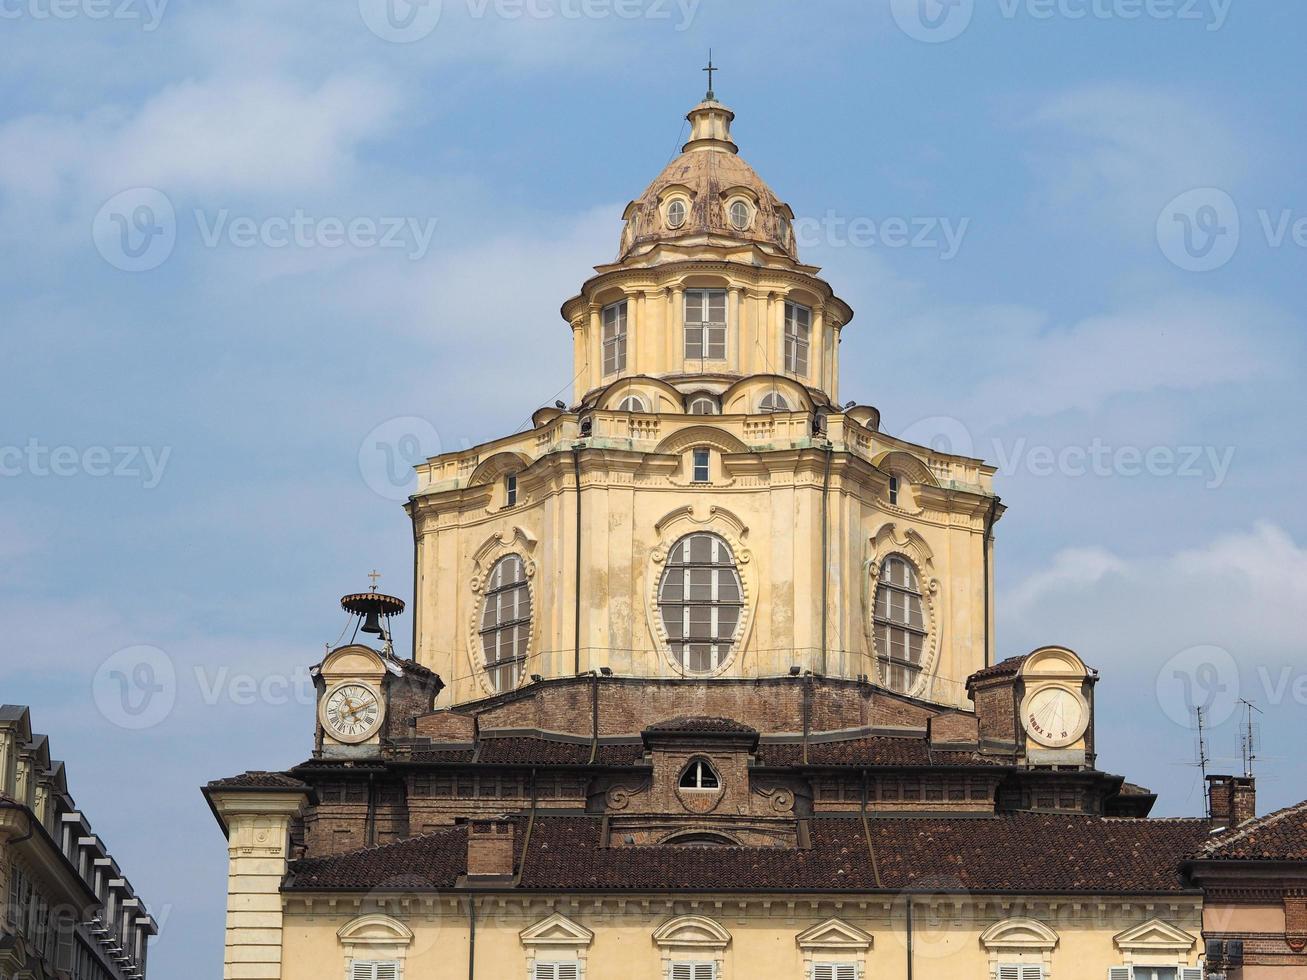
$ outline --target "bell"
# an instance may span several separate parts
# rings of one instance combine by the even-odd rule
[[[366,620],[360,628],[362,632],[380,636],[384,634],[384,630],[379,621],[379,615],[377,611],[373,610],[366,613]]]

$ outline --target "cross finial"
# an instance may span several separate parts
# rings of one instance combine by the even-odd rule
[[[380,577],[380,573],[374,569],[368,575],[371,581],[371,591],[375,592],[377,588],[377,583]]]
[[[712,59],[712,51],[710,48],[708,66],[702,70],[708,73],[708,88],[706,100],[711,101],[715,101],[715,95],[713,85],[713,74],[721,69],[714,66]]]

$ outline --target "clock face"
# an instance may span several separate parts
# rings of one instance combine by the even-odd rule
[[[379,696],[371,687],[358,683],[345,683],[335,688],[326,695],[321,714],[323,725],[333,737],[342,742],[355,743],[367,740],[381,727],[382,711]]]
[[[1046,687],[1035,691],[1027,697],[1023,706],[1023,723],[1028,734],[1042,745],[1053,748],[1063,748],[1077,741],[1084,733],[1088,724],[1088,712],[1083,699],[1070,690],[1059,687]]]

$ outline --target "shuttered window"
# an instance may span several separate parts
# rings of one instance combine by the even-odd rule
[[[1122,966],[1109,968],[1108,980],[1132,980],[1131,973],[1131,968],[1127,966]]]
[[[1043,967],[1039,964],[998,964],[998,980],[1043,980]]]
[[[537,962],[534,966],[531,980],[579,980],[580,974],[580,961],[564,961],[543,963]]]
[[[808,357],[811,327],[811,309],[787,301],[785,305],[785,327],[784,342],[785,370],[789,373],[806,376],[808,372]]]
[[[702,673],[716,669],[729,654],[740,622],[743,604],[741,583],[730,547],[723,539],[708,533],[697,533],[681,539],[670,549],[666,569],[660,582],[659,607],[671,651],[687,672]]]
[[[605,376],[626,370],[628,337],[627,324],[627,301],[622,301],[603,308],[602,314],[603,334],[603,368]]]
[[[858,971],[856,963],[814,963],[812,969],[811,980],[858,980]]]
[[[726,358],[726,292],[722,290],[687,290],[684,299],[685,307],[684,324],[685,356],[686,360],[722,359]]]
[[[671,964],[669,980],[717,980],[716,966],[715,962],[675,962]]]
[[[499,560],[491,571],[482,612],[480,634],[487,673],[496,692],[511,690],[519,683],[526,660],[531,627],[532,604],[523,561],[518,555],[509,555]]]
[[[351,964],[350,980],[399,980],[399,963],[395,961],[360,961],[354,960]]]

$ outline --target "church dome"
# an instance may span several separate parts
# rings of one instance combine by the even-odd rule
[[[691,244],[705,241],[749,243],[797,261],[792,223],[794,214],[740,156],[729,129],[735,113],[711,97],[690,110],[691,136],[681,152],[627,209],[619,261],[660,244]]]

